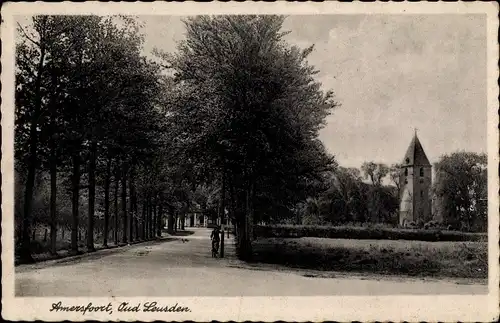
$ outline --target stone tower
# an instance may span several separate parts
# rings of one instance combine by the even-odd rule
[[[412,222],[416,223],[421,222],[425,223],[432,219],[431,199],[430,195],[432,182],[432,167],[419,140],[416,131],[402,162],[400,177],[400,189],[401,187],[399,224],[404,227],[408,226]]]

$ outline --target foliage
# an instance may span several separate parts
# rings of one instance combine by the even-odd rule
[[[279,16],[198,16],[186,20],[186,40],[179,44],[177,53],[173,55],[162,55],[169,63],[175,74],[174,88],[176,95],[169,102],[169,115],[175,128],[174,145],[179,159],[191,164],[197,175],[204,181],[219,179],[226,184],[228,193],[233,217],[242,230],[247,227],[243,222],[251,223],[285,215],[303,198],[303,182],[308,179],[314,180],[320,173],[333,166],[333,160],[327,153],[317,137],[327,115],[336,105],[331,92],[323,93],[313,77],[318,72],[305,61],[312,48],[301,50],[286,43],[281,30],[284,18]],[[240,231],[241,245],[249,251],[251,233]]]
[[[392,186],[376,185],[370,184],[363,182],[360,170],[355,168],[351,168],[337,167],[335,171],[326,173],[322,182],[321,188],[309,193],[309,197],[297,209],[298,217],[305,219],[304,224],[339,224],[351,222],[393,223],[397,223],[398,203],[399,199],[396,191]]]
[[[365,177],[366,178],[370,179],[370,180],[374,186],[380,186],[382,183],[382,181],[386,176],[389,172],[389,168],[385,164],[379,163],[370,162],[366,162],[361,166],[361,170],[362,170]]]
[[[480,154],[464,152],[459,152],[443,156],[435,166],[436,172],[436,179],[434,185],[434,192],[436,199],[436,212],[438,217],[441,218],[446,225],[450,225],[456,229],[470,231],[486,231],[487,225],[487,200],[488,196],[487,181],[487,158],[485,154]]]
[[[26,261],[30,261],[31,246],[38,227],[50,228],[50,250],[53,254],[70,239],[71,252],[78,253],[84,237],[88,251],[93,251],[96,239],[107,245],[112,232],[114,244],[159,237],[165,218],[171,234],[189,211],[194,209],[216,217],[229,211],[229,220],[236,225],[239,249],[245,258],[251,255],[252,227],[256,223],[339,224],[354,222],[396,224],[399,195],[398,167],[368,161],[360,169],[340,167],[317,137],[328,116],[338,105],[331,91],[325,91],[315,78],[318,71],[306,61],[314,47],[301,49],[286,42],[282,28],[285,17],[278,16],[199,16],[186,19],[186,39],[179,43],[175,53],[158,53],[166,65],[159,65],[145,57],[140,26],[131,16],[33,16],[29,25],[19,26],[16,49],[15,138],[16,240],[20,242],[19,255]],[[466,230],[484,230],[486,225],[486,156],[469,153],[459,153],[444,157],[436,166],[439,175],[434,189],[445,223]],[[390,233],[396,236],[417,236],[421,233]],[[395,186],[386,186],[383,181],[388,175]],[[367,236],[383,233],[360,233]],[[63,236],[68,228],[72,234]]]
[[[276,264],[290,267],[316,270],[314,274],[320,277],[333,277],[339,272],[377,273],[387,275],[427,277],[434,277],[478,278],[486,281],[488,276],[487,243],[483,242],[434,242],[377,240],[368,242],[359,240],[328,239],[318,238],[285,239],[281,238],[267,238],[257,240],[254,247],[256,255],[253,260],[256,262]],[[324,271],[320,274],[317,270]]]
[[[16,48],[16,169],[19,174],[28,173],[16,182],[17,189],[24,188],[23,210],[16,207],[16,218],[20,221],[18,239],[29,247],[30,231],[37,223],[50,224],[52,233],[62,226],[71,226],[73,252],[78,252],[80,228],[86,227],[88,251],[94,250],[94,234],[104,230],[105,245],[110,228],[110,198],[111,182],[123,189],[122,200],[114,202],[120,209],[118,221],[122,228],[113,227],[113,231],[121,231],[124,241],[136,238],[152,238],[164,214],[160,215],[152,226],[146,231],[145,214],[139,218],[138,206],[140,197],[150,217],[161,210],[160,193],[168,182],[163,183],[164,176],[175,172],[171,165],[167,166],[170,155],[166,153],[169,133],[164,130],[167,125],[165,118],[158,106],[164,78],[160,67],[142,56],[142,36],[134,19],[121,16],[35,16],[30,24],[19,27],[19,41]],[[56,233],[51,236],[52,252],[56,252]],[[42,182],[39,186],[35,181],[36,174],[42,174]],[[29,262],[29,251],[24,248],[23,258]],[[67,214],[70,204],[72,216],[69,220]],[[148,183],[137,188],[136,182]]]
[[[468,233],[456,231],[442,231],[437,229],[429,230],[415,229],[417,230],[370,226],[366,227],[358,226],[328,226],[302,225],[280,225],[276,226],[256,226],[256,235],[262,237],[291,238],[310,237],[344,239],[353,239],[394,240],[436,241],[479,241],[484,240],[486,234],[476,233]]]

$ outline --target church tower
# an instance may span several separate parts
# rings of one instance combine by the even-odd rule
[[[400,205],[399,224],[404,227],[408,226],[412,221],[416,224],[421,221],[425,223],[432,219],[431,200],[430,196],[432,181],[432,167],[419,140],[416,132],[408,148],[401,165],[400,182]]]

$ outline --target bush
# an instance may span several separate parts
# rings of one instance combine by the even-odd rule
[[[488,278],[487,243],[481,242],[450,242],[390,241],[386,240],[370,241],[315,238],[288,239],[278,238],[267,238],[256,241],[253,246],[254,254],[252,262],[283,265],[292,268],[297,268],[339,272],[357,272],[361,273],[416,276],[476,278],[483,279]]]
[[[437,229],[399,229],[393,228],[371,227],[337,226],[310,226],[300,225],[296,226],[288,225],[278,225],[274,226],[256,226],[254,230],[258,237],[269,238],[291,238],[310,237],[325,238],[348,239],[397,240],[438,241],[484,241],[488,238],[486,233],[470,233],[455,231],[444,231]]]

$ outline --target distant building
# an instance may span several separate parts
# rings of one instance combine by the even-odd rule
[[[432,167],[418,138],[416,132],[405,155],[401,166],[400,181],[400,201],[399,224],[404,227],[408,226],[412,221],[416,224],[419,222],[426,222],[432,220],[432,204],[430,195],[432,184]]]

